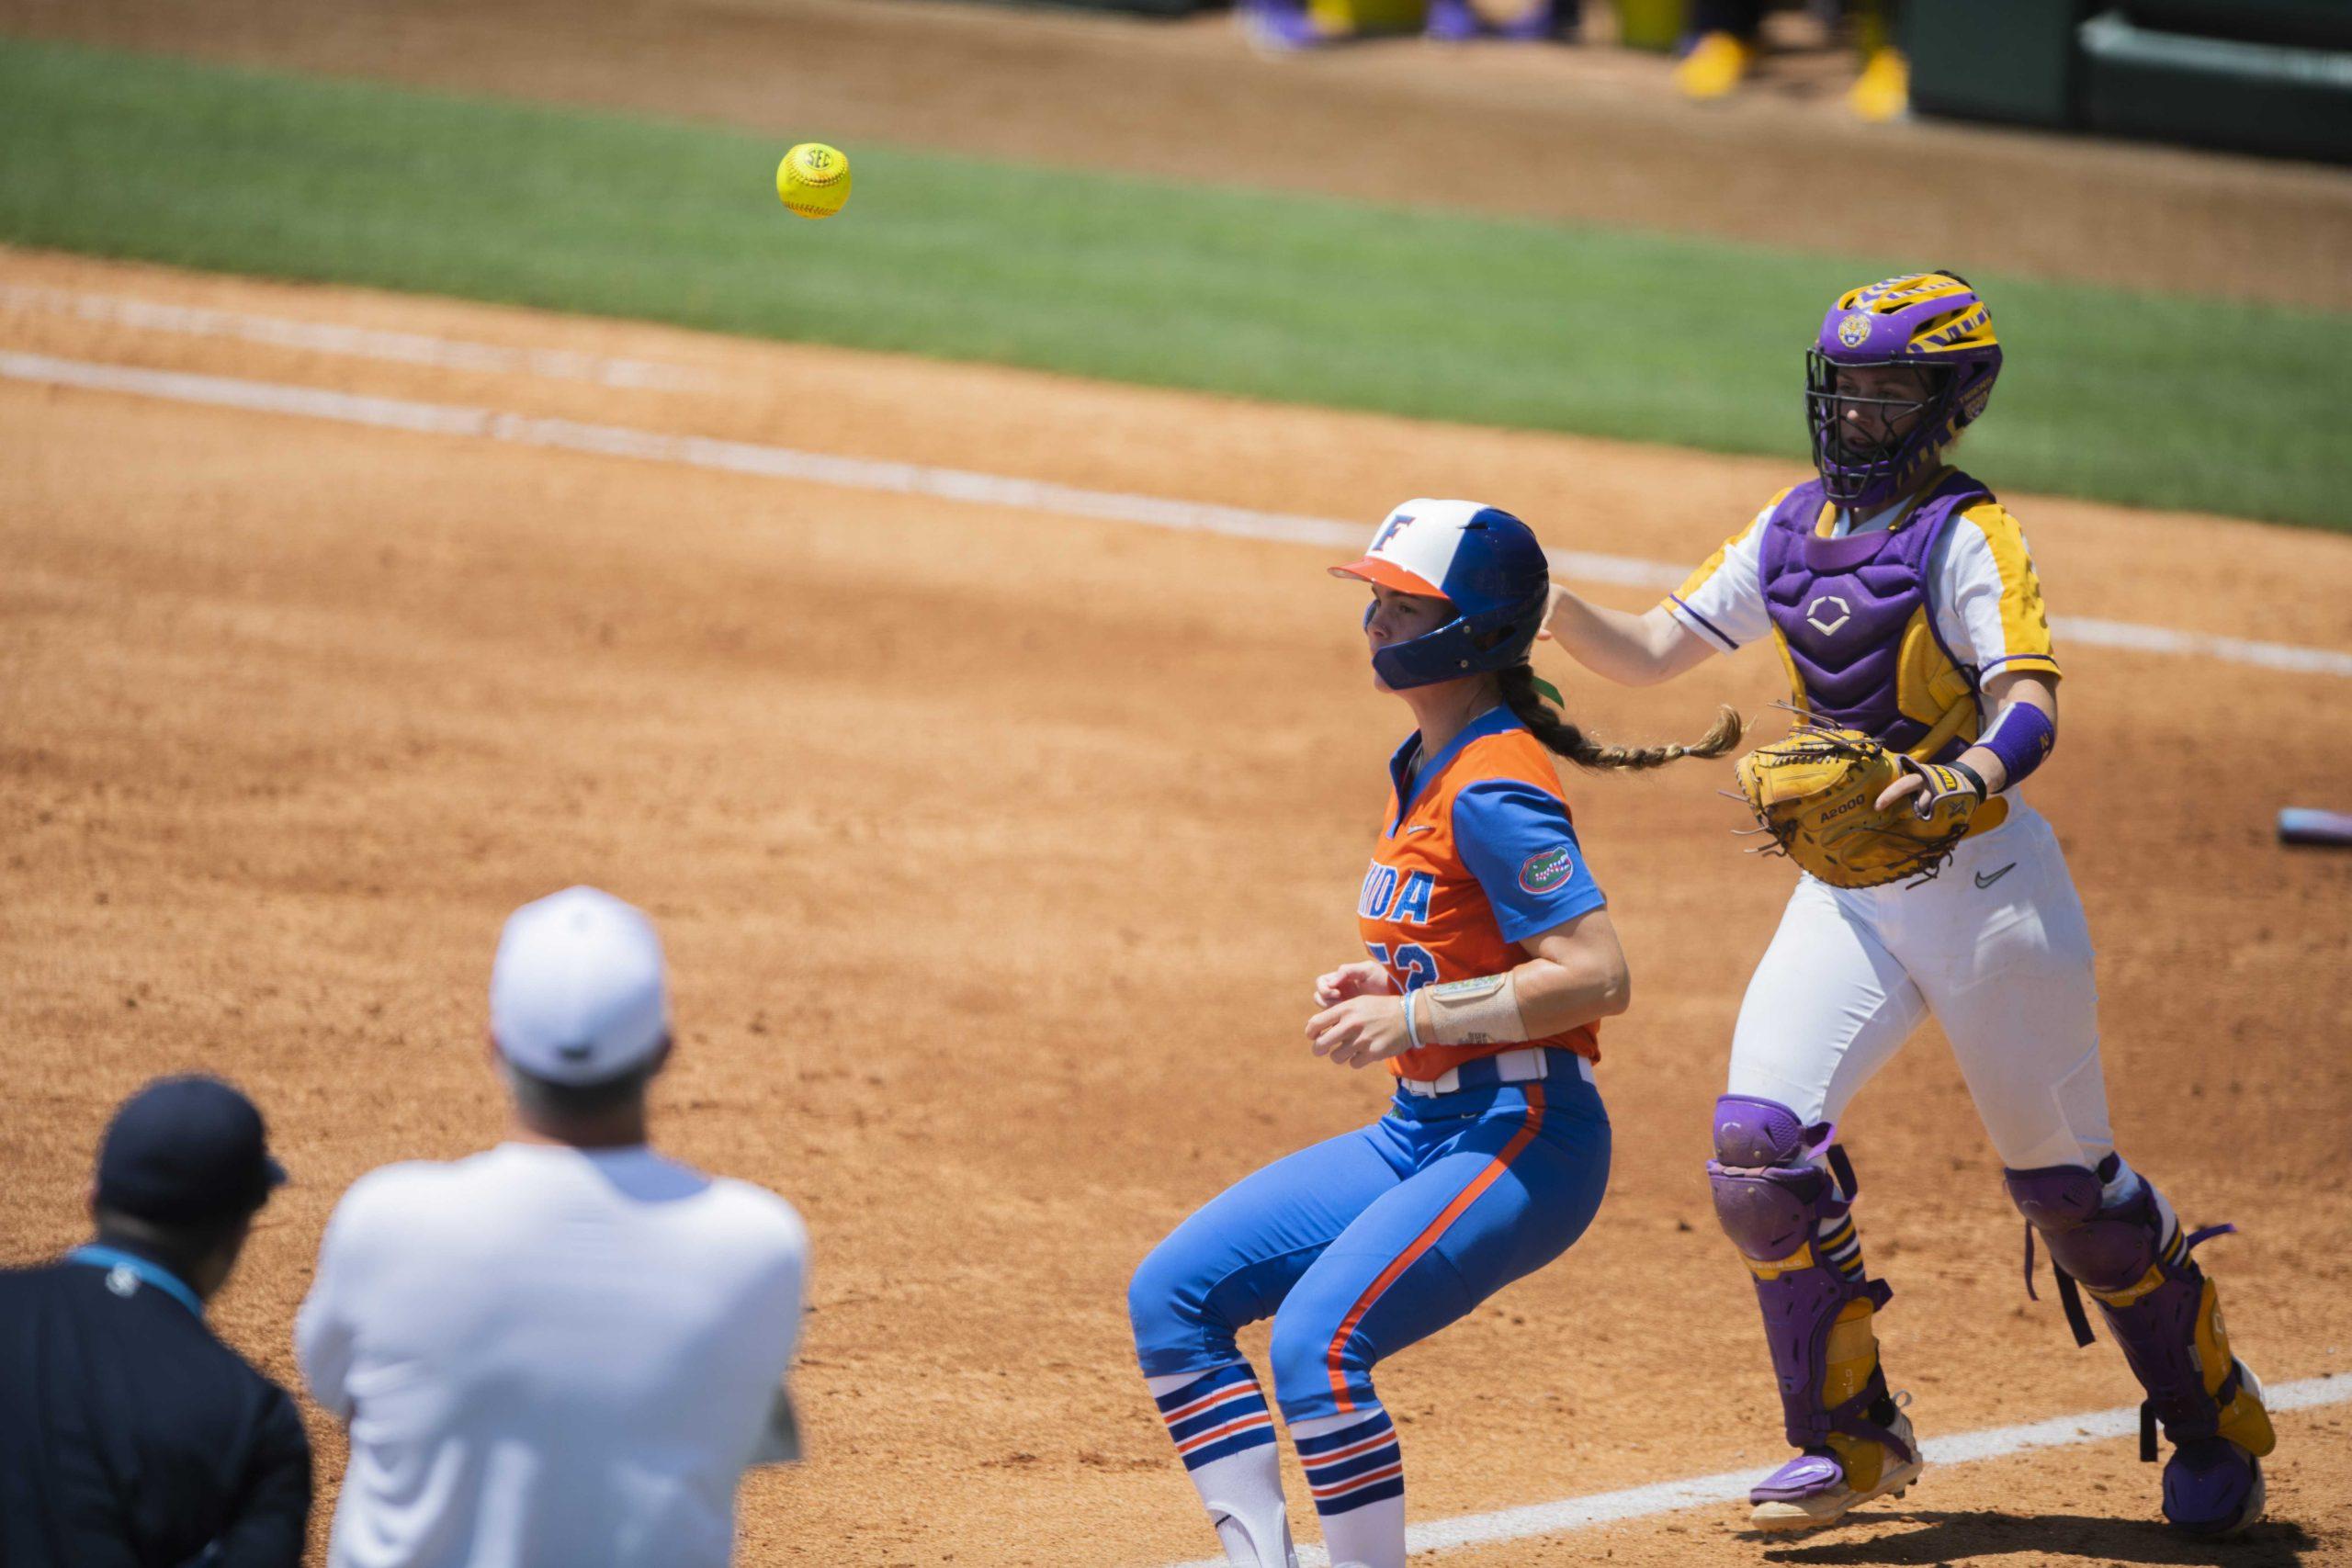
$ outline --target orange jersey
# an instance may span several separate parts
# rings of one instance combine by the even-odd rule
[[[1360,930],[1369,950],[1402,989],[1505,973],[1528,959],[1519,942],[1606,904],[1583,860],[1550,753],[1506,708],[1498,706],[1472,722],[1448,747],[1419,768],[1419,736],[1410,738],[1393,759],[1391,804],[1359,897]],[[1532,1041],[1458,1046],[1428,1045],[1391,1059],[1396,1077],[1430,1080],[1466,1061],[1531,1045],[1564,1048],[1599,1061],[1596,1025]]]

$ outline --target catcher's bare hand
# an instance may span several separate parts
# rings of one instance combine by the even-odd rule
[[[1568,592],[1556,582],[1550,582],[1548,586],[1546,607],[1536,635],[1538,640],[1555,640],[1550,629],[1550,623]]]
[[[1367,995],[1396,994],[1394,980],[1385,966],[1371,961],[1356,961],[1319,976],[1315,982],[1314,999],[1317,1010],[1328,1009],[1352,998]]]
[[[1403,1010],[1395,995],[1365,995],[1350,998],[1316,1014],[1307,1021],[1306,1030],[1314,1054],[1338,1065],[1361,1067],[1397,1055],[1411,1046]]]

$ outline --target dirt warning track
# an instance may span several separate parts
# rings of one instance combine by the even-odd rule
[[[1352,896],[1402,710],[1366,687],[1353,603],[1314,547],[77,388],[0,382],[0,657],[6,660],[0,938],[18,1111],[0,1130],[8,1259],[72,1240],[90,1144],[111,1101],[152,1073],[198,1065],[238,1077],[267,1107],[296,1176],[218,1312],[230,1337],[280,1376],[321,1224],[344,1184],[378,1162],[462,1153],[498,1135],[479,1030],[495,922],[522,898],[587,879],[646,904],[671,941],[684,1038],[659,1099],[662,1135],[686,1157],[779,1188],[805,1206],[819,1246],[805,1382],[814,1462],[746,1488],[746,1562],[1172,1563],[1210,1545],[1131,1369],[1120,1293],[1134,1259],[1188,1207],[1264,1159],[1374,1114],[1378,1084],[1314,1063],[1298,1038],[1308,977],[1353,949]],[[1781,481],[1784,465],[1234,402],[505,311],[0,252],[0,350],[24,355],[651,431],[1366,525],[1408,494],[1476,493],[1523,511],[1555,547],[1692,561]],[[2339,1156],[2352,1091],[2342,987],[2352,860],[2274,845],[2278,806],[2339,803],[2347,684],[2338,676],[2064,643],[2067,740],[2033,791],[2064,839],[2098,938],[2110,1083],[2125,1148],[2199,1222],[2233,1218],[2246,1233],[2211,1248],[2244,1353],[2278,1381],[2343,1372],[2352,1342]],[[1383,1373],[1404,1431],[1416,1520],[1446,1519],[1768,1464],[1777,1425],[1744,1278],[1714,1230],[1699,1162],[1730,1018],[1790,874],[1739,858],[1713,779],[1696,767],[1645,780],[1569,781],[1582,831],[1628,942],[1638,996],[1603,1068],[1620,1155],[1602,1219],[1572,1254]],[[1865,1094],[1849,1122],[1872,1256],[1895,1284],[1887,1355],[1929,1438],[2121,1405],[2133,1389],[2112,1350],[2074,1351],[2053,1304],[2022,1299],[2016,1222],[1950,1060],[1929,1036]],[[2214,1562],[2154,1530],[2154,1476],[2112,1438],[1931,1472],[1886,1520],[1792,1548],[1743,1540],[1725,1504],[1462,1551],[1461,1563],[2038,1561]],[[2344,652],[2352,540],[2018,497],[2055,609],[2078,615]],[[2341,1562],[2352,1539],[2346,1409],[2330,1403],[2284,1416],[2270,1522],[2237,1562]],[[1748,658],[1645,694],[1566,682],[1577,716],[1612,738],[1693,731],[1720,697],[1757,712],[1777,694],[1770,662]],[[147,313],[36,309],[25,289],[142,301]],[[315,333],[172,330],[227,319],[303,321]],[[424,339],[499,352],[389,352]]]

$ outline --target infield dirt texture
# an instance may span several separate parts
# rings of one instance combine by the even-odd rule
[[[659,1138],[680,1156],[791,1195],[816,1235],[815,1304],[801,1370],[813,1462],[746,1485],[745,1563],[1146,1566],[1200,1557],[1212,1544],[1133,1370],[1121,1295],[1133,1261],[1191,1206],[1263,1160],[1375,1114],[1379,1084],[1312,1061],[1299,1034],[1311,976],[1357,950],[1351,905],[1403,709],[1368,690],[1352,595],[1312,548],[27,381],[35,357],[451,405],[1369,523],[1403,496],[1473,492],[1521,509],[1553,547],[1693,562],[1794,471],[1794,463],[1299,409],[448,302],[0,250],[0,588],[1,1026],[12,1043],[0,1256],[23,1260],[75,1239],[90,1146],[112,1102],[155,1072],[208,1066],[254,1092],[294,1172],[215,1314],[238,1347],[290,1381],[289,1330],[328,1209],[351,1179],[385,1160],[461,1155],[499,1132],[479,1030],[496,922],[518,901],[584,879],[646,905],[671,944],[683,1046],[657,1097]],[[2238,1348],[2269,1380],[2352,1375],[2348,858],[2274,845],[2280,804],[2343,805],[2352,681],[2064,641],[2067,739],[2031,792],[2064,840],[2098,940],[2109,1080],[2122,1145],[2196,1224],[2234,1219],[2245,1234],[2210,1244]],[[1792,874],[1739,857],[1719,779],[1695,763],[1652,778],[1566,781],[1635,972],[1635,1008],[1603,1036],[1619,1160],[1600,1222],[1567,1257],[1383,1371],[1421,1520],[1774,1462],[1778,1423],[1747,1278],[1714,1227],[1700,1162],[1733,1012]],[[2129,1404],[2135,1390],[2111,1346],[2075,1351],[2053,1300],[2023,1300],[2018,1223],[1940,1038],[1925,1034],[1849,1116],[1868,1254],[1897,1292],[1882,1323],[1890,1369],[1928,1438]],[[1763,1544],[1723,1505],[1442,1558],[1480,1564],[2312,1563],[2352,1562],[2352,1405],[2284,1415],[2268,1520],[2247,1544],[2200,1548],[2154,1525],[2155,1476],[2127,1438],[1930,1472],[1906,1502],[1833,1536]],[[749,86],[718,68],[804,9],[371,7],[363,62],[288,0],[207,7],[4,3],[0,26],[479,86],[504,72],[548,95],[732,112]],[[2352,650],[2352,538],[2014,495],[2059,614]],[[2343,212],[2341,175],[2036,142],[2017,174],[2035,192],[2137,172],[2116,213],[2193,186],[2210,217],[2258,187],[2301,216],[2258,250],[2199,222],[2164,256],[2094,239],[2045,270],[2342,310],[2341,277],[2297,244]],[[876,88],[821,130],[924,141],[937,103],[996,83],[1002,127],[1041,126],[1069,96],[1007,58],[1098,81],[1116,62],[1102,23],[908,6],[897,76],[848,48],[844,77],[913,85],[898,107]],[[1771,659],[1755,652],[1650,693],[1605,687],[1549,660],[1577,716],[1608,739],[1695,734],[1718,699],[1758,714],[1781,693]],[[156,323],[94,298],[528,350],[400,359]],[[1214,109],[1204,35],[1179,28],[1132,57],[1137,112]],[[1371,115],[1396,63],[1371,56],[1298,89]],[[1769,143],[1819,106],[1770,101],[1742,121]],[[317,1413],[322,1540],[341,1438]],[[603,56],[684,17],[673,50]],[[1481,56],[1504,100],[1538,67]],[[1581,64],[1646,128],[1640,89]]]

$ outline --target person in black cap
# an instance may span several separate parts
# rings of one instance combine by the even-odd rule
[[[96,1239],[42,1267],[0,1271],[0,1563],[16,1568],[293,1568],[301,1561],[312,1492],[309,1442],[290,1397],[216,1337],[204,1320],[204,1303],[227,1282],[256,1213],[287,1174],[268,1154],[261,1114],[239,1091],[212,1078],[187,1077],[153,1081],[119,1108],[102,1144],[91,1201]]]

